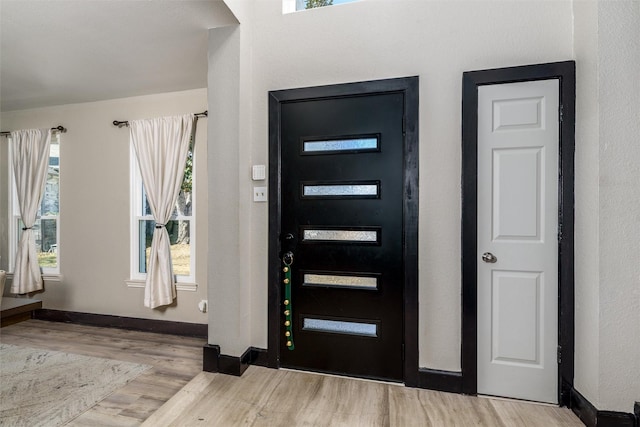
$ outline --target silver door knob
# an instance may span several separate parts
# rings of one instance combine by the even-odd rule
[[[495,257],[492,253],[488,252],[485,252],[482,256],[482,260],[487,263],[496,263],[497,261],[497,257]]]

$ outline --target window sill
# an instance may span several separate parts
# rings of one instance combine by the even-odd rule
[[[176,283],[176,291],[183,291],[196,292],[199,286],[195,283]],[[132,288],[144,288],[146,282],[143,280],[130,279],[125,281],[127,287]]]
[[[45,282],[62,282],[63,280],[63,275],[61,274],[47,273],[41,273],[42,277]],[[8,281],[9,280],[13,280],[14,273],[7,273],[6,277]]]

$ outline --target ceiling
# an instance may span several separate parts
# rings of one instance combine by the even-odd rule
[[[6,111],[102,100],[207,87],[207,57],[208,29],[238,23],[222,0],[0,0],[0,111]]]

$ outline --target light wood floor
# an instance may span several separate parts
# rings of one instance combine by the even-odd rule
[[[29,320],[0,329],[0,342],[14,345],[52,350],[151,365],[153,367],[106,398],[69,424],[69,426],[138,426],[173,396],[202,370],[202,348],[206,343],[206,339],[201,339],[123,330],[35,320]]]
[[[92,408],[69,425],[77,426],[236,426],[410,426],[465,427],[469,426],[528,427],[583,426],[569,409],[512,401],[473,397],[411,388],[390,384],[252,366],[240,377],[201,372],[204,340],[49,322],[31,320],[4,328],[0,332],[0,341],[9,344],[28,346],[148,364],[154,367]]]
[[[532,427],[583,426],[579,419],[568,409],[513,401],[482,398],[410,388],[398,385],[251,366],[241,378],[202,372],[142,425],[151,427],[164,426],[364,426],[411,426],[464,427],[473,426],[514,427],[523,426]]]

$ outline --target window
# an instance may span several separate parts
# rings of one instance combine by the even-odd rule
[[[182,186],[171,219],[166,227],[170,240],[173,269],[177,282],[190,283],[195,283],[195,208],[195,181],[193,151],[193,140],[189,149]],[[153,233],[155,229],[155,223],[147,200],[134,149],[131,145],[131,173],[132,191],[131,204],[132,208],[131,237],[131,280],[145,280],[148,264]]]
[[[60,253],[59,237],[60,233],[59,221],[60,201],[60,134],[54,133],[51,137],[48,171],[43,198],[37,213],[36,221],[32,229],[35,236],[36,248],[40,267],[44,275],[55,275],[60,273],[59,257]],[[9,268],[12,273],[15,265],[15,256],[24,225],[21,219],[13,170],[11,161],[9,161],[9,168],[11,187],[10,207],[9,208],[11,225],[9,231],[10,247],[14,249],[10,250],[10,259]],[[12,147],[11,140],[8,147],[11,153]]]
[[[350,3],[359,0],[283,0],[283,13],[290,13],[303,10],[335,5]]]

